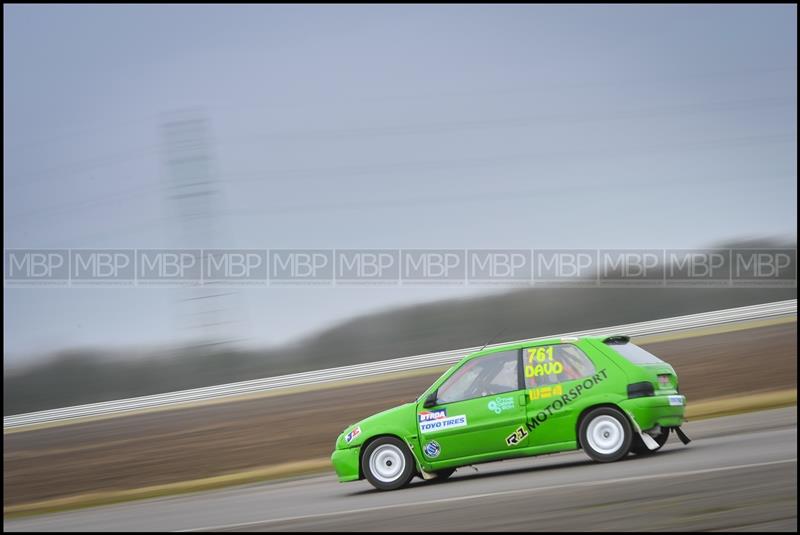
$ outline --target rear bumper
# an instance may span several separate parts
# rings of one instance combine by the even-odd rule
[[[360,448],[354,447],[355,448],[339,449],[335,450],[331,457],[331,461],[338,477],[340,482],[354,481],[360,479],[359,472],[359,452]]]
[[[684,421],[686,396],[678,395],[663,395],[661,396],[653,396],[630,399],[620,402],[620,406],[632,416],[643,432],[657,426],[666,427],[679,427]],[[677,405],[677,398],[680,398],[681,404]]]

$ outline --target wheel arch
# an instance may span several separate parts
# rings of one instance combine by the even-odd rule
[[[410,453],[415,462],[415,466],[417,473],[421,468],[420,463],[415,451],[410,440],[397,434],[389,432],[377,434],[368,438],[361,444],[359,452],[358,471],[358,479],[361,480],[366,478],[363,472],[363,460],[365,452],[369,445],[380,438],[394,438],[403,442],[409,450]]]

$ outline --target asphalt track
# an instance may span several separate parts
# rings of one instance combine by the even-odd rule
[[[116,531],[139,530],[437,530],[776,530],[797,531],[797,458],[796,407],[687,423],[685,429],[694,442],[685,447],[673,436],[663,450],[648,458],[629,457],[624,461],[608,464],[591,463],[582,451],[461,468],[448,482],[432,483],[415,479],[409,487],[395,492],[375,492],[367,482],[340,484],[330,475],[253,485],[3,521],[5,531],[40,530]]]

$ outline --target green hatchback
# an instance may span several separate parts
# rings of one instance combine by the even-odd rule
[[[659,450],[673,430],[685,444],[690,441],[679,428],[684,421],[685,397],[679,393],[677,376],[670,365],[632,343],[627,336],[604,337],[565,338],[514,344],[482,350],[465,357],[446,372],[415,401],[381,412],[350,426],[338,437],[331,461],[341,482],[366,479],[380,491],[404,487],[416,474],[425,479],[448,478],[458,467],[491,461],[582,449],[596,462],[618,461],[629,453],[646,454]]]

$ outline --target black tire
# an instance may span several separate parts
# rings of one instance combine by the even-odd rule
[[[636,435],[634,437],[631,448],[631,453],[638,455],[646,455],[654,453],[661,449],[667,441],[670,432],[669,428],[662,428],[660,434],[652,437],[657,443],[659,447],[654,450],[650,450],[644,443],[640,436]]]
[[[378,490],[395,490],[408,484],[413,477],[416,469],[414,458],[405,443],[400,439],[393,437],[380,437],[369,444],[365,450],[361,462],[362,471],[368,481]],[[374,466],[377,473],[372,471]],[[403,464],[398,468],[399,463]]]
[[[586,414],[582,420],[579,429],[580,444],[588,456],[597,462],[614,462],[626,456],[630,450],[633,439],[633,430],[626,416],[616,409],[609,407],[599,407]]]

